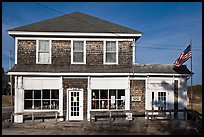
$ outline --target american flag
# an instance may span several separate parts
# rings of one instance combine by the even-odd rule
[[[180,55],[178,58],[178,59],[175,60],[174,65],[177,67],[179,67],[190,58],[192,57],[192,54],[190,44]]]

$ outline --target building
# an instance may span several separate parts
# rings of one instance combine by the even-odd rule
[[[175,69],[172,64],[135,64],[135,42],[142,36],[141,32],[116,24],[88,15],[77,12],[39,22],[9,30],[8,32],[10,36],[14,37],[15,41],[15,66],[10,70],[9,75],[15,76],[15,102],[14,113],[31,112],[58,111],[60,116],[65,116],[67,121],[77,120],[82,121],[90,121],[97,113],[119,113],[124,114],[128,112],[134,113],[149,110],[183,109],[187,104],[187,79],[191,73],[185,65]],[[15,115],[14,122],[19,123],[23,122],[23,115]],[[177,115],[182,117],[184,115]]]

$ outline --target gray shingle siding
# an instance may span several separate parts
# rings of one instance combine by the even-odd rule
[[[17,48],[18,46],[17,51],[18,49],[17,54],[18,52],[17,56],[18,64],[36,64],[36,41],[34,40],[18,40],[17,46]]]
[[[51,56],[52,54],[51,63],[54,65],[71,65],[71,40],[52,40],[52,48]],[[31,65],[36,64],[36,41],[34,40],[18,40],[18,46],[17,50],[18,58],[17,60],[18,64],[29,64]],[[103,47],[104,49],[103,41],[88,41],[87,39],[86,44],[86,64],[89,65],[102,65],[103,63],[103,58],[104,54]],[[118,58],[119,62],[118,65],[127,65],[132,64],[132,53],[131,42],[125,41],[119,41],[118,44]]]

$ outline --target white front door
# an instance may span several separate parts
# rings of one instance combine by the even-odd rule
[[[69,115],[69,120],[83,120],[83,90],[68,90],[68,93],[70,93],[66,95],[69,95],[68,99],[68,103],[69,105],[68,109]]]

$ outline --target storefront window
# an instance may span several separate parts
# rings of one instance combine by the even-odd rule
[[[55,89],[57,90],[41,89],[43,90],[24,90],[24,109],[31,109],[38,110],[42,110],[49,109],[47,110],[54,109],[59,109],[59,90]]]
[[[123,89],[119,90],[113,89],[109,89],[111,90],[92,90],[92,109],[106,109],[110,110],[125,109],[125,90]]]

